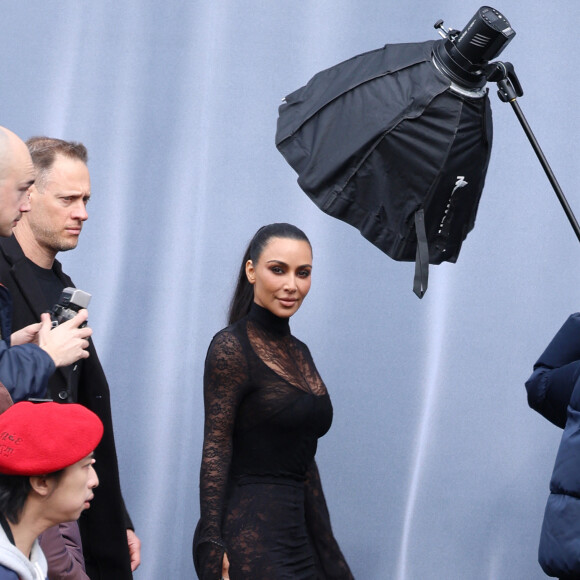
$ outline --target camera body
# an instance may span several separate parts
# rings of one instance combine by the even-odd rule
[[[77,288],[67,287],[62,292],[59,301],[52,308],[49,312],[51,316],[52,326],[53,328],[64,322],[71,319],[82,309],[87,308],[92,295]],[[80,327],[86,326],[86,321]]]

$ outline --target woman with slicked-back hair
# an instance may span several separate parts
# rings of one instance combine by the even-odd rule
[[[307,346],[291,334],[288,320],[300,307],[310,288],[312,265],[312,250],[307,237],[299,228],[289,224],[271,224],[258,230],[245,253],[230,308],[229,325],[214,337],[207,354],[204,378],[205,427],[200,482],[201,517],[194,538],[193,552],[196,571],[201,580],[281,580],[351,579],[352,575],[332,532],[329,516],[314,457],[318,439],[329,430],[332,419],[332,407],[326,387],[317,371]]]

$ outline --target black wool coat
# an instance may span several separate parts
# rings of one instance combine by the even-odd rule
[[[99,482],[90,509],[84,511],[79,522],[87,573],[92,580],[123,580],[132,578],[127,540],[126,529],[133,527],[128,516],[121,493],[116,450],[112,422],[109,386],[92,341],[89,341],[89,358],[83,360],[76,370],[58,368],[49,380],[49,391],[46,396],[58,402],[78,402],[96,413],[104,424],[104,435],[95,452],[96,466]],[[16,238],[0,238],[0,282],[8,288],[13,300],[13,331],[38,322],[42,313],[47,311],[54,305],[48,304],[37,280],[35,271],[28,262]],[[66,287],[74,287],[73,282],[62,270],[59,262],[55,260],[53,268]],[[71,390],[71,382],[79,387]],[[72,393],[67,399],[65,393]]]

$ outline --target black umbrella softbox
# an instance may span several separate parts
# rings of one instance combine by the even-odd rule
[[[463,241],[473,227],[490,156],[492,140],[492,119],[487,90],[462,91],[437,69],[432,60],[434,41],[421,43],[395,44],[357,56],[317,74],[303,87],[287,96],[279,111],[276,146],[298,174],[298,184],[318,207],[328,214],[355,226],[364,237],[395,260],[417,261],[419,268],[414,291],[421,297],[426,289],[427,263],[456,262]]]

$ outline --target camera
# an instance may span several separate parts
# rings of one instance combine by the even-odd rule
[[[67,287],[62,292],[59,301],[52,308],[49,312],[51,316],[52,326],[53,328],[64,322],[71,319],[82,309],[87,308],[92,295],[77,288]],[[86,326],[86,320],[80,327]]]

